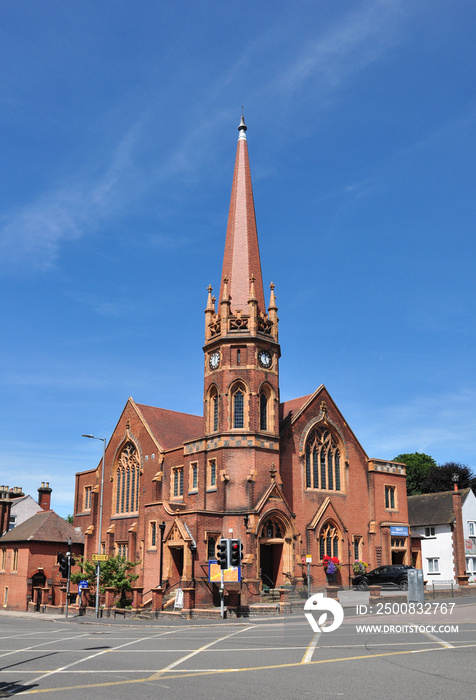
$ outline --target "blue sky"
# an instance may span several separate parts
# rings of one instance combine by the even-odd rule
[[[218,290],[241,105],[245,112],[266,298],[270,281],[275,282],[280,321],[282,401],[310,393],[324,382],[369,456],[391,459],[401,452],[425,451],[441,463],[454,460],[475,468],[475,223],[476,11],[471,1],[397,0],[230,2],[85,0],[68,2],[3,0],[0,7],[0,62],[2,165],[0,172],[1,398],[0,481],[35,495],[41,481],[51,482],[53,507],[62,515],[73,512],[74,472],[97,466],[102,443],[80,438],[83,432],[109,438],[129,395],[139,402],[197,414],[202,413],[204,316],[207,284]]]

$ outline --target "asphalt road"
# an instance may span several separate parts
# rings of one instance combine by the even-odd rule
[[[278,700],[282,698],[331,698],[348,697],[380,700],[391,695],[398,698],[449,698],[456,700],[473,696],[476,683],[476,602],[459,602],[451,609],[432,609],[413,615],[400,606],[377,615],[377,608],[356,617],[354,608],[347,608],[343,624],[332,633],[314,632],[303,614],[269,619],[246,621],[130,623],[76,619],[68,620],[9,616],[0,612],[0,696],[35,695],[72,700],[88,698],[200,698],[211,700],[222,698],[259,698],[263,700]]]

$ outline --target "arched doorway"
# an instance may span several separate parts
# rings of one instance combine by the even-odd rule
[[[42,589],[44,589],[46,585],[46,575],[42,572],[38,572],[33,575],[31,580],[32,592],[32,600],[35,605],[35,609],[38,613],[42,604]]]
[[[260,524],[258,530],[259,564],[259,574],[263,587],[275,588],[288,581],[293,572],[290,566],[292,559],[292,538],[288,532],[289,528],[282,515],[274,513],[265,515]]]
[[[195,544],[189,532],[179,518],[176,518],[168,534],[164,539],[163,550],[164,561],[163,570],[163,580],[168,582],[168,586],[173,586],[182,582],[191,581],[194,575],[193,570],[193,553],[196,548]]]

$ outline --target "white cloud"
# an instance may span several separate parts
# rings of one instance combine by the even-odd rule
[[[25,266],[28,270],[33,269],[44,270],[53,267],[56,263],[62,243],[75,239],[95,229],[101,220],[108,217],[122,206],[125,198],[131,196],[135,190],[130,183],[132,176],[132,151],[140,134],[141,124],[137,124],[128,131],[111,155],[110,162],[101,176],[92,177],[87,174],[71,173],[71,182],[51,192],[43,194],[36,199],[4,215],[0,222],[0,266],[5,270]]]

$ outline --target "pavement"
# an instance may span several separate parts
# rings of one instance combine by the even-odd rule
[[[281,621],[294,615],[302,616],[302,611],[295,611],[290,615],[256,615],[246,618],[230,617],[224,620],[217,618],[197,618],[187,619],[179,617],[175,618],[149,619],[128,618],[122,617],[96,618],[92,616],[69,615],[67,619],[63,614],[55,615],[35,612],[0,610],[0,618],[20,618],[32,620],[40,620],[44,622],[66,623],[66,622],[85,625],[95,624],[108,626],[112,625],[141,626],[160,625],[166,627],[193,625],[238,625],[262,622],[271,623],[275,621]],[[344,609],[346,616],[353,613],[357,605],[368,605],[370,597],[368,592],[364,591],[344,590],[339,592],[339,601]],[[441,601],[450,601],[457,606],[476,604],[476,587],[473,594],[451,596],[451,590],[440,591],[436,600]],[[407,602],[407,593],[389,589],[382,592],[382,599],[394,601]],[[424,601],[433,601],[432,592],[426,592]]]

